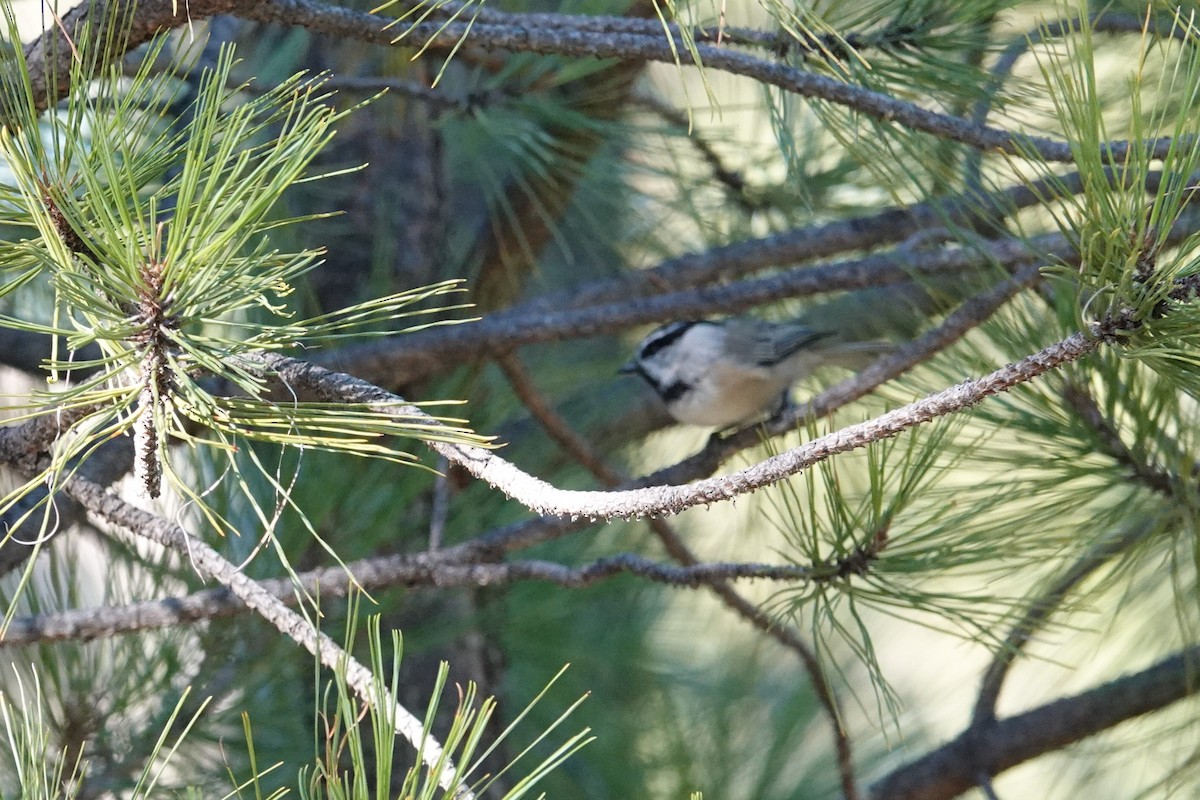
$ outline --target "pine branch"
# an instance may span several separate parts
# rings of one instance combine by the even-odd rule
[[[1196,668],[1200,654],[1200,647],[1190,647],[1139,672],[1130,674],[1077,695],[1062,698],[1026,712],[976,728],[970,728],[951,741],[916,760],[898,768],[871,786],[871,800],[948,800],[980,784],[980,776],[992,776],[1037,757],[1055,751],[1109,729],[1125,721],[1161,709],[1197,693],[1200,689]]]
[[[1003,283],[966,303],[934,330],[854,376],[836,384],[800,406],[786,411],[779,424],[768,422],[768,433],[774,435],[791,430],[802,421],[830,414],[843,404],[863,396],[879,385],[898,376],[955,341],[995,312],[1031,276],[1025,275]],[[620,484],[623,489],[649,484],[684,483],[711,475],[729,458],[761,442],[758,428],[751,428],[726,436],[712,436],[703,451],[636,481]],[[493,555],[524,548],[565,535],[589,524],[584,520],[568,520],[552,517],[542,517],[504,527],[458,547]]]
[[[343,669],[347,683],[366,705],[375,705],[382,690],[394,715],[396,732],[404,737],[422,756],[424,763],[432,769],[442,768],[437,776],[439,785],[448,790],[453,789],[455,798],[473,798],[474,794],[458,783],[456,768],[433,737],[424,735],[422,721],[388,696],[368,669],[346,652],[330,637],[317,631],[312,622],[287,607],[208,545],[190,536],[180,527],[133,506],[106,491],[99,485],[79,477],[67,479],[65,490],[90,512],[110,524],[166,547],[194,566],[201,575],[215,579],[222,584],[245,605],[318,658],[323,665],[332,670]]]
[[[398,341],[375,341],[313,356],[313,362],[346,371],[380,385],[393,387],[428,378],[466,360],[494,357],[520,346],[618,332],[642,324],[741,312],[771,301],[896,285],[920,279],[977,274],[996,264],[1013,272],[1030,263],[1078,264],[1078,251],[1064,235],[1048,234],[1028,239],[1000,238],[956,248],[937,249],[906,248],[814,266],[795,268],[767,278],[730,282],[735,277],[783,263],[804,262],[847,250],[867,248],[906,239],[933,226],[963,224],[1001,217],[1063,191],[1082,190],[1079,175],[1069,175],[1059,190],[1045,182],[1019,186],[979,199],[951,198],[727,245],[670,259],[652,268],[537,299],[489,315],[475,324],[423,330]],[[1197,220],[1191,216],[1174,225],[1163,246],[1179,243],[1196,228]],[[1154,172],[1145,181],[1146,192],[1156,192],[1162,175]],[[724,284],[703,289],[687,288],[722,280]]]
[[[603,18],[566,17],[570,24],[559,27],[547,23],[547,15],[521,15],[489,10],[473,22],[430,21],[399,29],[397,20],[306,0],[258,0],[235,5],[227,0],[196,0],[182,5],[159,0],[140,4],[127,47],[132,48],[147,40],[154,31],[216,14],[231,13],[244,19],[293,25],[333,36],[389,46],[395,43],[395,30],[403,30],[403,46],[452,48],[464,39],[484,50],[687,64],[695,63],[677,30],[668,28],[674,42],[667,42],[657,21],[646,21],[645,33],[595,31],[587,27],[605,23]],[[1068,142],[996,128],[923,108],[917,104],[714,44],[696,43],[695,52],[706,68],[728,72],[805,97],[844,106],[888,125],[897,125],[987,151],[1025,157],[1032,152],[1045,161],[1069,162],[1074,158]],[[56,100],[67,93],[65,64],[70,55],[58,30],[49,31],[30,49],[30,65],[35,81],[35,96]],[[1161,137],[1143,142],[1113,141],[1099,145],[1108,162],[1120,164],[1134,147],[1152,158],[1164,158],[1173,144],[1170,139]],[[91,3],[64,16],[64,28],[69,34],[91,7]],[[58,85],[47,93],[46,76],[57,75]],[[47,66],[46,59],[57,58],[59,63]]]
[[[976,247],[950,248],[933,251],[902,249],[826,265],[790,270],[777,275],[706,288],[677,291],[644,298],[629,298],[604,305],[559,311],[543,310],[539,302],[492,314],[473,324],[418,331],[399,342],[373,342],[315,356],[314,364],[334,365],[377,383],[393,386],[424,378],[469,359],[492,357],[521,346],[623,331],[637,325],[676,319],[702,318],[721,313],[738,313],[771,301],[841,291],[888,286],[923,277],[975,274],[995,264],[1013,271],[1031,263],[1067,262],[1076,258],[1074,247],[1060,234],[1047,234],[1027,242],[1015,239],[993,241]]]
[[[334,36],[385,45],[394,44],[394,30],[403,30],[402,44],[415,47],[451,47],[463,39],[484,50],[687,64],[694,64],[692,52],[684,45],[677,28],[667,27],[674,43],[665,41],[662,28],[650,20],[645,33],[594,31],[574,21],[560,27],[549,23],[545,14],[532,19],[519,14],[491,11],[470,23],[433,21],[396,28],[398,21],[307,0],[267,0],[238,11],[240,17],[262,21],[296,25]],[[695,54],[707,68],[728,72],[805,97],[844,106],[889,125],[893,124],[987,151],[1025,157],[1032,152],[1045,161],[1069,162],[1074,159],[1069,143],[978,124],[963,118],[931,111],[918,105],[837,80],[713,44],[696,43]],[[1133,147],[1144,151],[1152,158],[1163,158],[1172,146],[1172,140],[1162,137],[1142,142],[1115,141],[1100,144],[1110,163],[1121,163]],[[585,25],[597,25],[596,17]]]
[[[450,563],[436,553],[379,557],[297,573],[297,577],[255,580],[258,589],[285,605],[296,605],[303,594],[326,600],[344,598],[359,590],[371,591],[388,588],[432,589],[498,587],[533,581],[571,589],[588,587],[625,574],[668,586],[693,589],[731,580],[807,581],[812,571],[804,566],[749,563],[710,563],[679,566],[659,563],[632,553],[615,554],[575,568],[544,560],[464,564]],[[54,612],[15,618],[0,643],[0,648],[35,643],[95,639],[234,616],[255,610],[231,588],[214,588],[182,596],[114,606]]]
[[[1042,628],[1071,592],[1090,576],[1117,556],[1130,550],[1156,530],[1156,525],[1150,524],[1136,526],[1096,544],[1080,557],[1042,594],[1030,603],[1024,614],[1007,636],[983,676],[975,704],[970,729],[985,729],[996,722],[995,708],[1004,682],[1012,665],[1036,632]]]
[[[1116,335],[1116,323],[1109,322],[1072,336],[987,376],[952,387],[863,423],[829,434],[738,472],[685,485],[659,485],[614,492],[561,490],[524,472],[493,453],[474,447],[434,442],[430,446],[469,473],[538,513],[597,519],[628,518],[676,514],[688,508],[729,500],[785,479],[825,459],[898,434],[910,428],[962,410],[1087,355]],[[363,403],[382,413],[421,417],[425,414],[393,394],[351,376],[335,373],[308,363],[264,353],[260,361],[299,396],[313,396],[325,402]]]

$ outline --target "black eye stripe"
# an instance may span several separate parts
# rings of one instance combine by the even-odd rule
[[[654,376],[639,366],[635,370],[667,404],[680,398],[691,390],[691,384],[677,380],[665,386]]]
[[[702,324],[713,324],[706,321],[681,321],[661,328],[650,336],[642,345],[639,355],[641,359],[648,359],[676,341],[695,325]]]
[[[671,402],[681,398],[685,394],[691,390],[691,385],[680,381],[674,381],[668,386],[659,388],[660,395],[664,401]]]

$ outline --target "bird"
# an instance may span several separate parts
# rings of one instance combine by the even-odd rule
[[[635,374],[644,379],[662,400],[670,416],[680,423],[723,429],[768,416],[787,405],[789,387],[818,367],[829,364],[857,367],[892,348],[890,344],[878,342],[843,342],[833,332],[817,330],[798,321],[771,322],[751,317],[732,317],[715,320],[702,319],[672,322],[655,329],[640,342],[633,357],[620,368],[620,372]]]

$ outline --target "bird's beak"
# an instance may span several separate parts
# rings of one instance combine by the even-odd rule
[[[622,365],[618,370],[618,374],[633,374],[638,372],[638,367],[635,361],[631,359]]]

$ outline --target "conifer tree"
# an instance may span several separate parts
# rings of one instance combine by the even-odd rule
[[[6,2],[0,77],[0,349],[9,417],[0,434],[3,487],[0,794],[27,797],[510,797],[909,798],[1194,796],[1200,420],[1200,219],[1192,202],[1200,173],[1200,28],[1187,5],[988,2],[499,4],[395,0],[379,9],[351,0],[91,0],[73,9]],[[868,344],[875,361],[818,369],[760,419],[719,432],[675,424],[650,387],[616,371],[655,325],[736,315],[803,322],[822,335]]]

